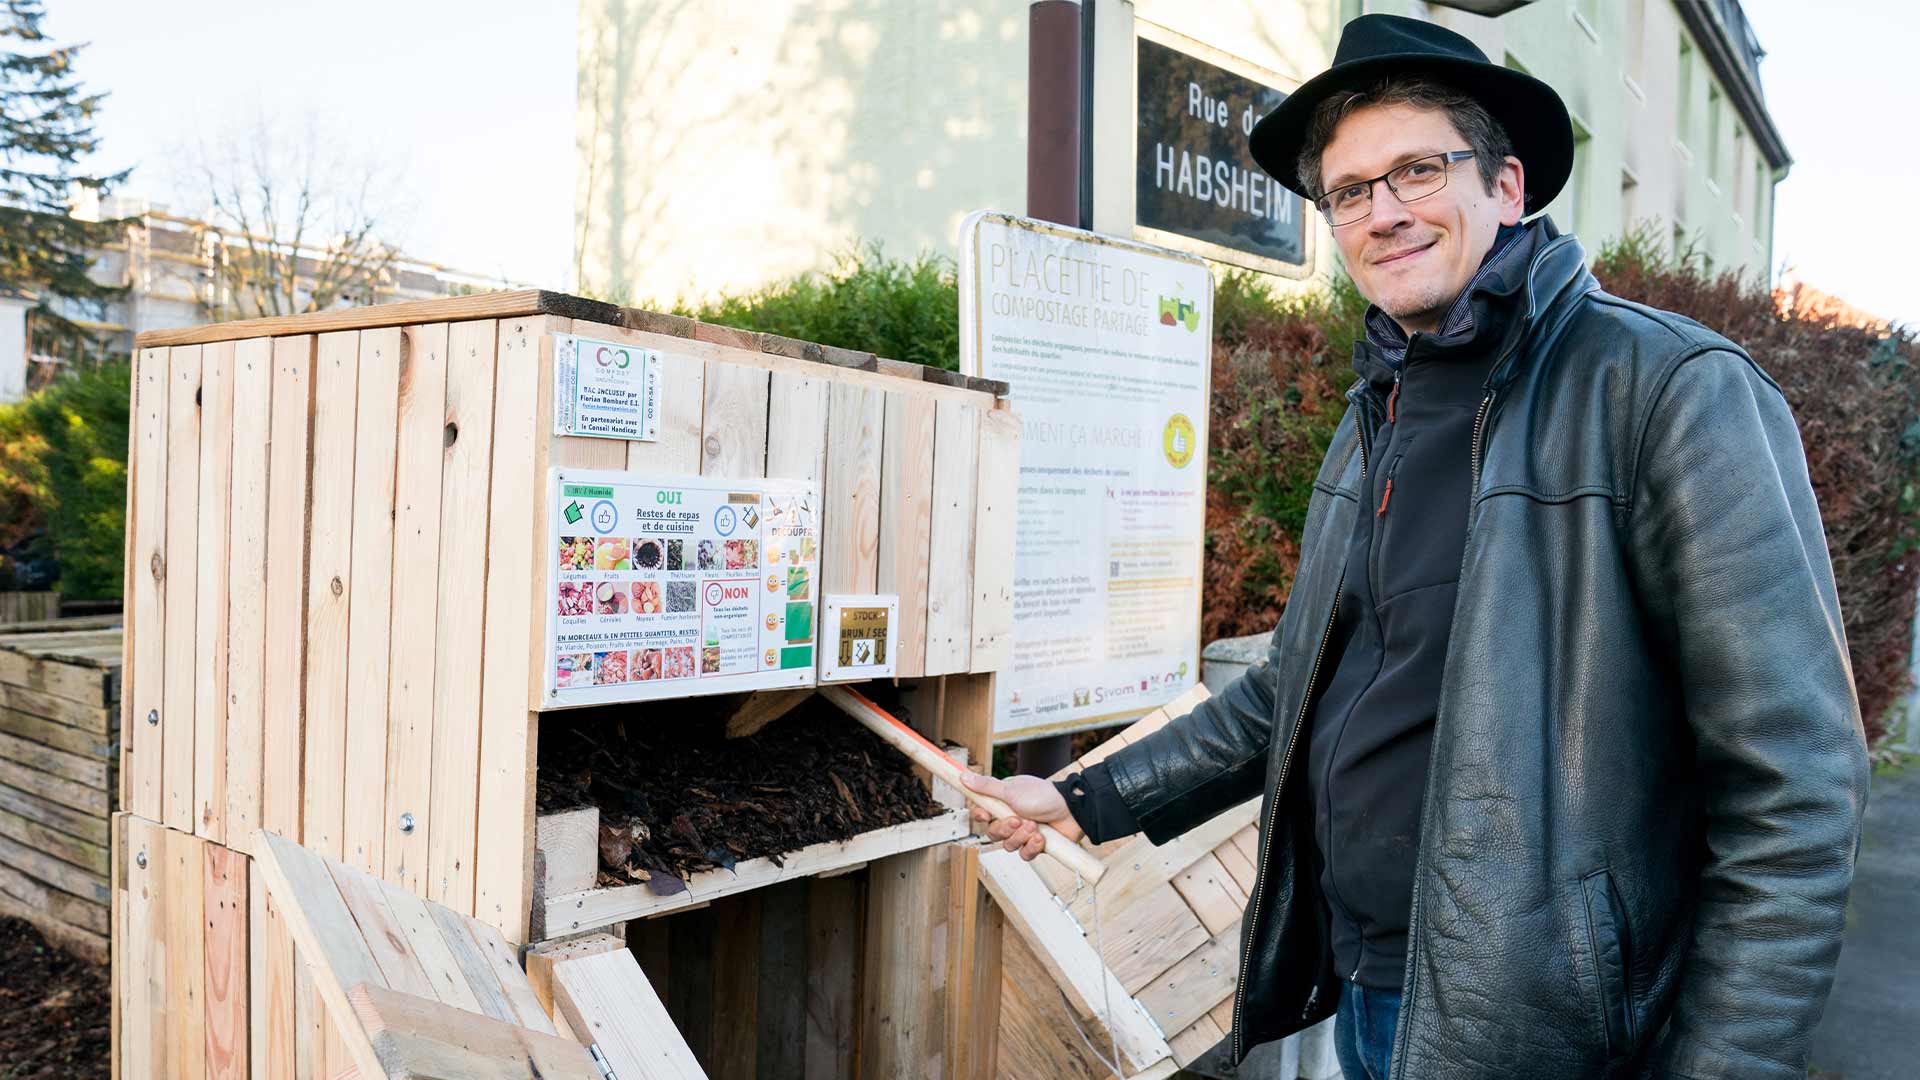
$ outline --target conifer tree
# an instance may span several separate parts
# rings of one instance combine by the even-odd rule
[[[38,293],[39,303],[33,314],[33,349],[73,354],[91,350],[92,336],[68,315],[97,318],[121,287],[101,284],[89,277],[90,250],[122,238],[122,222],[80,220],[67,213],[74,184],[89,186],[103,194],[128,174],[86,175],[77,171],[81,161],[99,147],[93,120],[105,94],[85,92],[73,65],[83,45],[54,45],[40,26],[46,14],[42,0],[0,0],[0,284]]]

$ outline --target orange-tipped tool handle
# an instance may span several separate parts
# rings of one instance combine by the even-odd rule
[[[1018,816],[1003,800],[969,790],[960,780],[963,768],[936,745],[850,687],[839,685],[819,687],[819,693],[917,764],[961,792],[968,801],[996,818]],[[1089,883],[1097,882],[1105,872],[1105,866],[1090,852],[1043,822],[1038,828],[1045,839],[1044,852]]]

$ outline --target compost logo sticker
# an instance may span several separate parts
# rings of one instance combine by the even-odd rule
[[[1159,296],[1158,301],[1159,322],[1163,325],[1170,326],[1182,325],[1190,332],[1197,332],[1200,322],[1198,307],[1195,302],[1175,297]]]
[[[1162,449],[1168,463],[1176,469],[1185,468],[1194,455],[1196,439],[1192,423],[1186,415],[1176,413],[1168,419],[1163,430]]]

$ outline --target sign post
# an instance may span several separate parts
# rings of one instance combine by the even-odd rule
[[[979,213],[963,225],[960,281],[962,370],[1009,382],[1023,426],[1014,586],[1015,632],[1013,665],[996,680],[995,739],[1008,741],[1113,724],[1172,700],[1198,681],[1200,588],[1202,571],[1213,281],[1204,259],[1003,213]]]

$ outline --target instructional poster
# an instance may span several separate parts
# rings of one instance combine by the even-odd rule
[[[817,648],[818,492],[813,481],[660,476],[614,471],[555,469],[550,480],[545,704],[546,708],[814,685]]]
[[[1198,680],[1213,278],[1202,258],[1003,214],[975,214],[963,225],[960,285],[962,370],[1007,382],[1022,428],[1015,563],[1012,666],[996,679],[995,738],[1005,740],[1107,725],[1135,717],[1180,696]]]

